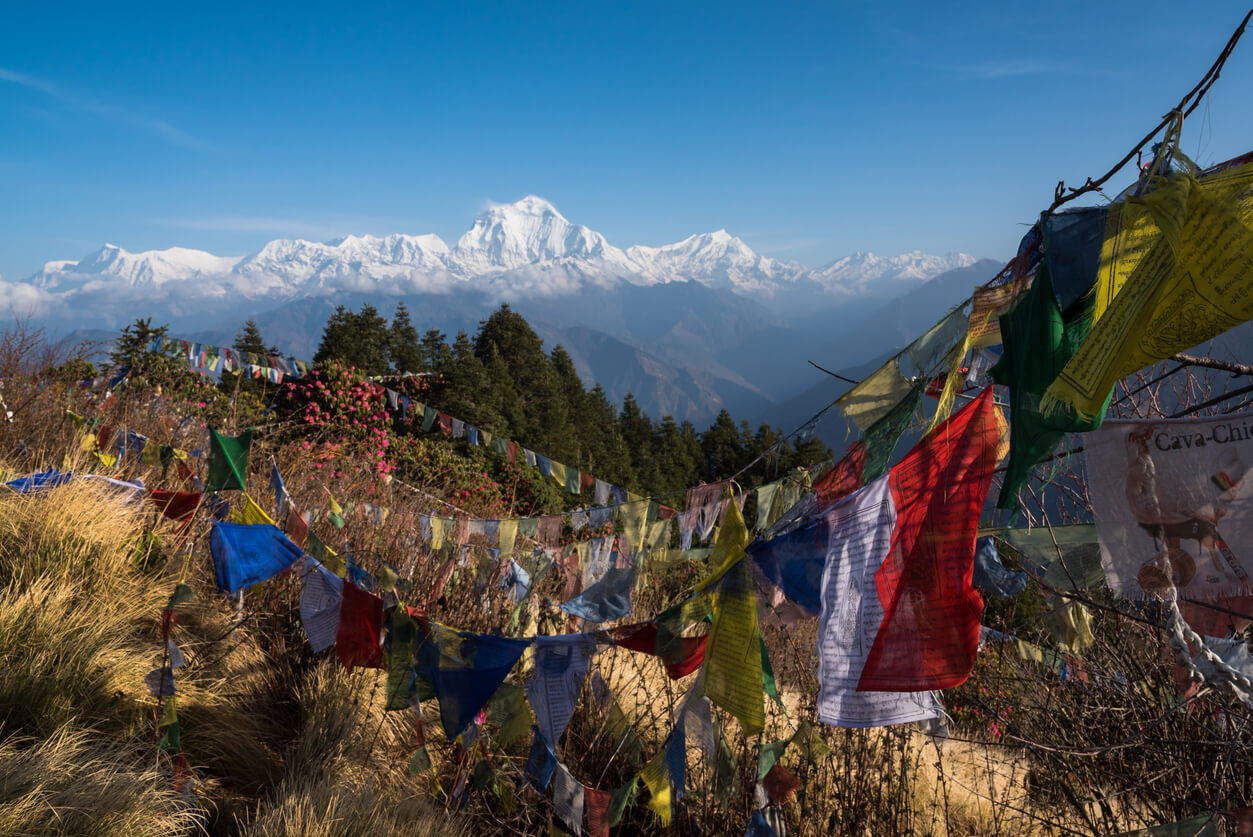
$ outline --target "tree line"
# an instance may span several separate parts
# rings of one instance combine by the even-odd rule
[[[629,392],[617,408],[598,383],[585,387],[568,352],[559,344],[548,351],[524,317],[503,304],[482,322],[473,336],[459,330],[450,343],[444,333],[432,327],[420,336],[404,303],[398,303],[390,322],[368,303],[357,312],[340,305],[327,320],[314,361],[340,360],[372,376],[426,374],[432,379],[427,401],[439,410],[598,477],[638,492],[669,491],[734,475],[782,441],[783,433],[764,423],[755,430],[723,409],[707,429],[698,432],[690,421],[649,417]],[[746,488],[768,481],[793,469],[830,458],[830,449],[814,438],[796,444],[786,441],[737,479]],[[237,336],[236,348],[252,351],[266,343],[251,320]]]

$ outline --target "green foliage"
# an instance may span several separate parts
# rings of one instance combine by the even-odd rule
[[[280,353],[277,348],[266,343],[254,319],[249,318],[236,336],[233,346],[236,350],[262,355],[276,355]]]
[[[150,318],[139,319],[123,328],[109,356],[109,368],[116,373],[125,367],[130,369],[129,379],[135,385],[151,385],[157,376],[174,369],[187,367],[182,355],[176,348],[154,349],[153,344],[157,338],[168,338],[168,326],[153,326]]]
[[[357,314],[343,306],[338,306],[326,323],[319,347],[314,357],[315,364],[323,364],[334,361],[359,369],[367,376],[386,375],[391,369],[390,333],[388,323],[372,305],[365,304]]]
[[[73,357],[61,363],[46,370],[42,377],[54,382],[65,385],[72,385],[84,380],[94,379],[99,374],[96,365],[82,357]]]

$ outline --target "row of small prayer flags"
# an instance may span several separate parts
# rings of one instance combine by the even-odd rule
[[[193,775],[181,745],[181,728],[177,713],[177,692],[174,680],[174,672],[186,664],[186,657],[170,636],[172,629],[177,620],[173,608],[195,597],[193,589],[180,580],[162,611],[160,624],[163,647],[162,666],[150,672],[145,678],[150,694],[157,699],[161,711],[158,722],[158,732],[162,733],[157,745],[158,750],[169,753],[173,763],[173,790],[178,793],[190,795],[192,791]]]

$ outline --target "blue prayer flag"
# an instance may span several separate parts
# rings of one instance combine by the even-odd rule
[[[302,551],[275,526],[268,524],[249,525],[214,521],[212,527],[210,545],[216,578],[220,591],[233,592],[272,578],[285,570],[302,557]]]
[[[448,740],[452,740],[467,727],[505,679],[525,650],[530,646],[529,642],[436,627],[437,636],[427,637],[420,645],[417,652],[417,673],[434,689],[440,705],[441,722]]]
[[[63,485],[72,479],[72,474],[68,472],[59,472],[54,469],[38,473],[6,483],[8,487],[19,493],[30,493],[49,489]]]
[[[581,593],[559,606],[565,612],[589,621],[604,622],[622,618],[632,611],[631,594],[635,578],[635,571],[632,566],[610,568],[604,576]]]

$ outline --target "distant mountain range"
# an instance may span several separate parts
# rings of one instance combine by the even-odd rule
[[[764,257],[724,230],[696,235],[671,245],[617,247],[589,227],[571,223],[546,200],[530,196],[485,210],[452,248],[436,235],[351,236],[322,243],[289,239],[273,240],[252,255],[231,258],[183,248],[131,253],[110,244],[77,261],[52,261],[23,282],[0,282],[0,300],[61,332],[118,327],[143,315],[168,323],[177,334],[227,345],[245,318],[255,317],[267,339],[299,358],[315,351],[325,319],[336,305],[374,304],[387,317],[397,300],[405,300],[419,329],[472,330],[493,308],[505,301],[525,315],[548,344],[563,343],[587,380],[598,380],[614,400],[631,391],[649,413],[705,422],[724,406],[738,417],[778,416],[778,409],[816,382],[808,358],[832,367],[853,366],[909,341],[998,266],[959,252],[938,256],[914,252],[888,258],[859,252],[817,269]],[[883,307],[892,300],[919,316],[891,313]]]

